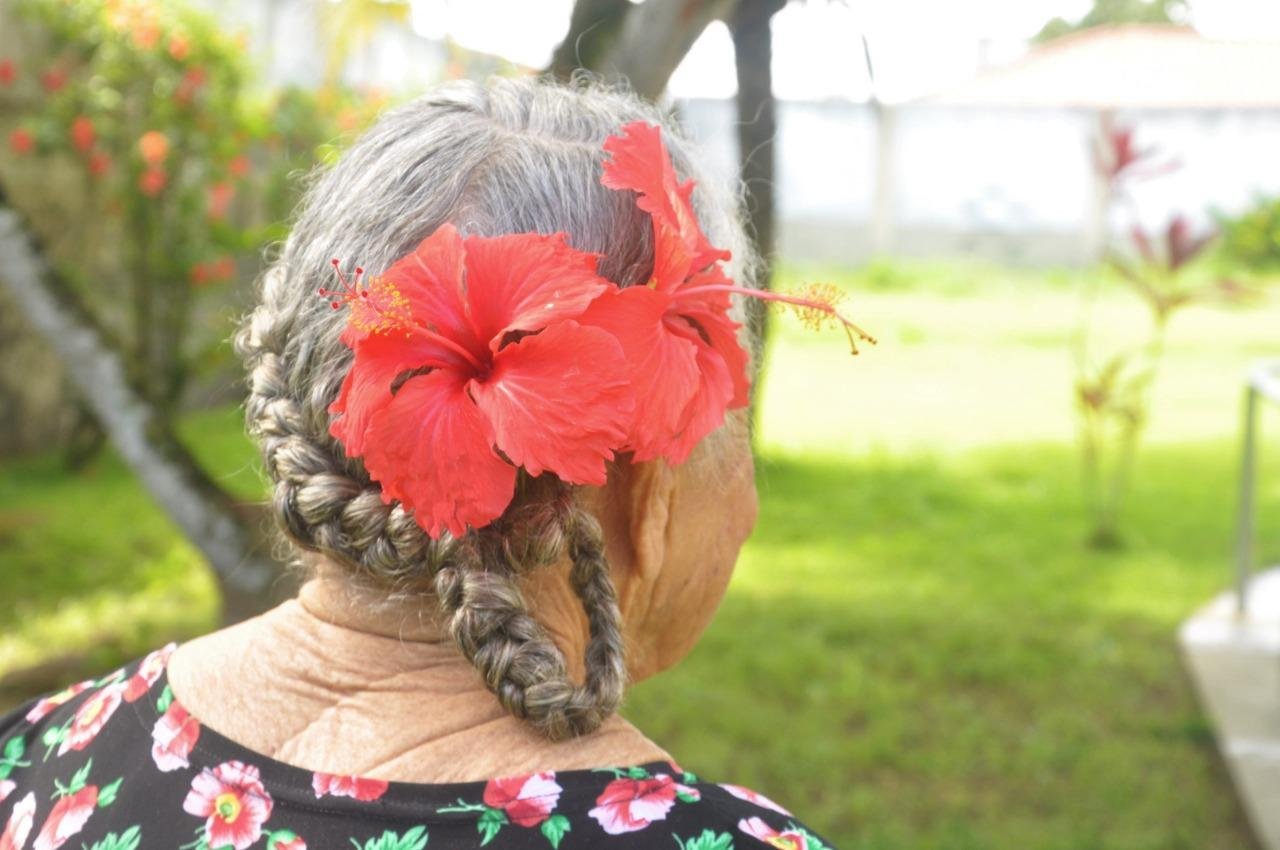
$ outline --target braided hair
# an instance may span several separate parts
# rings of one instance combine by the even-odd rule
[[[601,253],[600,274],[626,287],[649,279],[654,253],[649,219],[626,194],[599,185],[603,140],[631,120],[662,121],[657,111],[627,93],[582,81],[568,87],[528,78],[450,83],[386,115],[331,168],[318,174],[303,200],[292,233],[260,282],[260,301],[236,334],[235,344],[250,376],[245,422],[259,443],[273,490],[273,511],[286,538],[298,549],[322,554],[346,570],[354,582],[388,591],[433,594],[451,637],[507,711],[556,740],[591,732],[615,710],[623,695],[626,673],[621,621],[600,526],[576,501],[572,489],[548,473],[533,479],[521,471],[513,503],[499,520],[462,538],[430,539],[398,501],[388,505],[358,459],[349,459],[329,432],[329,410],[352,356],[338,338],[345,318],[314,295],[331,274],[330,257],[341,257],[374,269],[387,267],[447,220],[468,234],[566,231],[575,248]],[[529,609],[518,586],[520,576],[568,557],[569,580],[586,613],[589,630],[584,682],[572,680],[565,657]],[[715,181],[700,179],[694,205],[711,240],[734,251],[737,280],[750,280],[749,251],[734,196],[717,194]],[[699,179],[681,137],[667,133],[674,162],[682,173]]]

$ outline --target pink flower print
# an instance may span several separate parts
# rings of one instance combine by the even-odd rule
[[[739,821],[739,829],[764,843],[780,850],[808,850],[808,839],[806,834],[800,831],[789,829],[781,832],[770,827],[759,816]]]
[[[152,735],[153,740],[152,755],[157,768],[162,771],[169,771],[189,767],[189,757],[199,737],[200,729],[198,721],[187,712],[176,700],[172,700],[165,712],[157,721],[153,728]]]
[[[212,769],[206,768],[195,777],[183,805],[184,810],[191,814],[206,818],[205,839],[210,848],[232,847],[236,850],[244,850],[261,838],[263,824],[270,816],[274,804],[260,780],[260,773],[256,767],[237,761],[227,761]]]
[[[722,788],[733,796],[762,808],[768,809],[787,816],[792,816],[790,812],[760,793],[744,787],[730,784],[720,784]]]
[[[59,706],[65,703],[91,686],[95,680],[85,680],[69,687],[57,693],[39,700],[25,716],[25,720],[29,723],[37,723]]]
[[[32,850],[56,850],[81,831],[96,807],[98,800],[98,786],[88,785],[73,793],[58,799],[32,845]]]
[[[598,821],[605,832],[614,835],[636,831],[647,827],[651,822],[664,819],[675,803],[678,788],[675,782],[667,775],[660,774],[652,778],[639,779],[629,778],[618,778],[609,783],[597,799],[597,805],[588,813]]]
[[[72,750],[82,750],[90,744],[122,703],[123,686],[120,682],[99,689],[81,704],[73,718],[67,733],[58,750],[59,757]]]
[[[345,775],[338,775],[316,772],[313,776],[313,789],[317,798],[327,795],[353,798],[362,801],[372,801],[378,799],[385,793],[389,786],[388,781]]]
[[[0,835],[0,850],[22,850],[25,844],[33,825],[36,808],[36,800],[34,792],[29,792],[14,806],[4,831]]]
[[[484,803],[491,808],[502,810],[512,823],[524,827],[536,827],[549,817],[558,803],[562,788],[555,781],[555,772],[544,771],[530,775],[491,780],[486,786],[483,797]]]
[[[124,701],[134,702],[146,694],[159,678],[165,668],[169,657],[177,646],[172,643],[160,649],[153,651],[145,657],[132,677],[127,681],[123,694]]]

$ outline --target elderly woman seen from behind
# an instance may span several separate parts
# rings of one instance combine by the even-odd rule
[[[297,597],[266,613],[25,706],[0,721],[0,743],[14,768],[0,784],[0,850],[54,850],[66,842],[102,848],[421,850],[425,847],[822,847],[823,843],[788,812],[752,790],[700,780],[616,713],[626,685],[675,664],[695,644],[719,603],[757,510],[745,417],[748,343],[733,318],[754,270],[733,197],[703,173],[690,148],[652,110],[624,92],[525,80],[451,84],[387,115],[311,187],[282,255],[263,277],[261,300],[236,339],[251,375],[246,417],[274,484],[274,510],[309,577]],[[835,312],[818,297],[799,305],[822,316]]]

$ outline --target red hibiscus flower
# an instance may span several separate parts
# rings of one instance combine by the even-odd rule
[[[263,824],[270,816],[273,806],[273,801],[261,782],[258,768],[238,761],[228,761],[212,769],[207,768],[195,777],[183,805],[184,810],[191,814],[206,818],[205,839],[210,848],[232,847],[236,850],[244,850],[261,838]]]
[[[121,704],[124,686],[119,682],[102,688],[85,700],[76,712],[58,751],[59,756],[73,750],[82,750],[90,744]]]
[[[790,817],[791,813],[762,794],[741,786],[721,783],[721,787],[733,796],[763,808],[768,809]]]
[[[25,716],[26,721],[33,724],[39,722],[57,707],[67,702],[93,685],[94,680],[90,679],[75,684],[57,693],[39,700]]]
[[[674,464],[683,461],[702,437],[721,424],[726,410],[747,404],[747,356],[736,336],[739,326],[728,317],[729,293],[723,288],[730,283],[717,266],[730,255],[711,246],[699,227],[690,202],[694,181],[679,182],[657,127],[636,121],[604,144],[611,157],[605,164],[602,182],[611,189],[637,191],[638,205],[652,217],[654,237],[654,270],[649,285],[613,291],[598,299],[582,320],[615,333],[624,348],[636,397],[646,401],[637,411],[628,437],[636,462],[665,457]]]
[[[9,138],[9,144],[12,151],[18,155],[24,155],[29,153],[35,148],[35,138],[33,134],[24,128],[17,128],[10,133]]]
[[[96,140],[96,133],[93,121],[88,116],[80,115],[73,120],[70,129],[70,134],[74,147],[82,153],[87,153],[92,149]]]
[[[639,779],[623,777],[610,782],[597,799],[597,806],[589,812],[607,833],[615,835],[640,830],[654,821],[664,819],[675,803],[678,793],[695,799],[699,796],[697,790],[677,784],[669,775],[659,774],[651,778]]]
[[[81,831],[97,805],[98,799],[98,788],[92,785],[88,785],[73,793],[59,798],[44,823],[32,846],[32,850],[56,850]]]
[[[400,500],[432,538],[447,530],[460,537],[468,526],[482,527],[501,515],[513,496],[517,466],[535,476],[549,470],[570,483],[604,485],[607,462],[625,437],[634,404],[618,342],[609,333],[574,322],[592,300],[612,285],[594,273],[598,257],[570,248],[563,234],[463,238],[451,224],[445,224],[363,290],[343,280],[351,315],[341,339],[355,351],[352,367],[330,412],[338,415],[330,429],[350,457],[362,457],[370,476],[381,483],[384,501]]]
[[[765,843],[780,850],[808,850],[808,837],[804,832],[792,829],[781,831],[776,830],[769,826],[759,817],[740,820],[738,825],[740,830]]]
[[[638,408],[627,439],[637,462],[663,457],[675,465],[685,460],[699,441],[722,423],[727,410],[745,406],[748,401],[747,354],[737,338],[739,325],[728,316],[731,293],[791,304],[815,324],[827,316],[842,322],[856,353],[855,336],[874,341],[835,310],[832,288],[816,290],[802,297],[742,288],[726,277],[719,263],[730,258],[729,252],[713,247],[699,227],[691,202],[694,181],[680,182],[657,127],[633,121],[603,146],[611,158],[605,162],[602,184],[612,189],[636,191],[638,206],[651,216],[654,236],[654,273],[647,285],[612,290],[597,300],[582,318],[582,323],[605,328],[622,343],[636,397],[646,402]]]
[[[200,725],[176,700],[172,700],[165,712],[157,721],[153,728],[152,736],[153,740],[152,755],[157,768],[166,772],[189,766],[189,756],[199,737]]]
[[[30,792],[15,804],[4,830],[0,835],[0,850],[22,850],[33,826],[36,807],[36,798],[34,792]]]
[[[512,823],[525,827],[536,827],[549,817],[557,805],[562,789],[555,781],[555,772],[540,772],[532,775],[492,780],[487,783],[483,797],[484,803],[491,808],[503,810]]]
[[[159,678],[165,668],[168,659],[177,646],[172,643],[160,649],[151,652],[143,660],[134,674],[126,683],[123,695],[126,702],[134,702],[146,694]]]
[[[17,78],[17,68],[15,64],[11,59],[0,60],[0,85],[7,86],[13,83]]]
[[[378,799],[385,793],[389,786],[388,781],[345,775],[338,775],[316,772],[313,776],[313,790],[317,798],[327,795],[353,798],[362,801],[370,801]]]

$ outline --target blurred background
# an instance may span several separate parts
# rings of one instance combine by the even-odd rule
[[[623,712],[696,771],[763,788],[844,848],[1280,848],[1280,586],[1255,581],[1249,604],[1225,595],[1238,567],[1280,562],[1280,455],[1273,366],[1280,340],[1280,6],[1248,0],[538,0],[0,0],[0,708],[263,608],[286,591],[263,519],[264,479],[241,424],[241,376],[228,339],[312,169],[332,161],[382,111],[445,79],[591,70],[669,105],[726,179],[743,179],[751,224],[776,288],[831,281],[847,293],[846,310],[881,341],[852,360],[839,334],[811,334],[787,315],[771,316],[755,417],[761,516],[727,599],[707,637],[679,669],[635,688]],[[1251,368],[1258,426],[1245,464],[1241,401]]]

